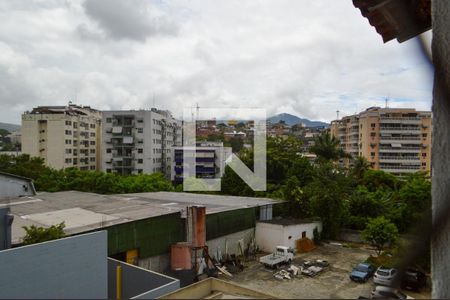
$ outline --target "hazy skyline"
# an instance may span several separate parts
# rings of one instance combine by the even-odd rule
[[[386,96],[391,107],[412,107],[423,110],[431,110],[432,70],[421,55],[418,42],[414,39],[400,44],[395,40],[384,45],[381,38],[349,0],[342,1],[270,0],[265,1],[129,0],[35,0],[31,1],[3,0],[0,4],[0,98],[3,108],[0,113],[0,122],[20,123],[20,114],[38,105],[65,105],[69,101],[103,110],[114,109],[138,109],[155,107],[171,110],[175,116],[181,116],[184,107],[194,106],[198,103],[200,107],[251,107],[266,108],[269,115],[285,112],[314,120],[327,121],[334,119],[338,109],[341,116],[357,112],[371,106],[384,106]]]

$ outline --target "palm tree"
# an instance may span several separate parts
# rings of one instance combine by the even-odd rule
[[[312,146],[310,150],[312,153],[316,154],[319,160],[330,161],[336,161],[342,158],[351,158],[350,154],[346,153],[340,146],[340,141],[333,136],[327,131],[325,131],[316,137],[314,146]]]
[[[352,175],[355,177],[358,182],[361,180],[364,174],[371,166],[371,165],[367,160],[366,158],[362,156],[358,156],[354,161],[353,166],[351,170]]]

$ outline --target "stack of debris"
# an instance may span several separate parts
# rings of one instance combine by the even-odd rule
[[[323,260],[316,260],[314,261],[304,261],[302,265],[303,267],[301,273],[306,276],[310,277],[314,277],[322,272],[329,267],[329,263],[327,261]]]
[[[285,279],[289,280],[300,275],[302,268],[303,267],[298,267],[294,265],[290,265],[286,270],[283,269],[273,274],[274,278],[275,278],[279,280],[283,280]]]

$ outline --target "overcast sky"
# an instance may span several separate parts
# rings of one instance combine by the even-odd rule
[[[316,120],[329,121],[335,118],[337,109],[341,111],[341,116],[359,111],[371,106],[384,106],[386,97],[390,98],[390,107],[413,107],[428,111],[431,107],[432,70],[420,54],[418,41],[413,40],[400,44],[395,40],[383,45],[381,37],[353,5],[351,0],[166,0],[0,0],[0,7],[0,122],[20,123],[20,114],[38,105],[65,105],[69,101],[103,110],[114,109],[137,109],[155,107],[171,110],[176,116],[181,116],[184,107],[195,106],[197,102],[200,107],[233,107],[266,108],[269,115],[285,112]]]

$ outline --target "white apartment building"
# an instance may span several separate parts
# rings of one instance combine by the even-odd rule
[[[86,106],[80,106],[69,103],[67,106],[39,106],[35,108],[30,112],[25,112],[22,116],[22,125],[21,130],[22,138],[22,153],[35,157],[43,158],[47,166],[57,169],[62,169],[70,167],[74,167],[84,170],[97,170],[99,167],[99,148],[101,121],[101,115],[99,111]]]
[[[188,157],[193,157],[195,153],[196,166],[196,178],[221,178],[224,172],[226,164],[225,162],[227,158],[231,156],[232,152],[232,147],[223,147],[223,142],[202,142],[196,144],[196,147],[172,147],[171,181],[177,184],[183,183],[183,168],[185,152]]]
[[[182,122],[173,118],[170,112],[159,110],[153,108],[149,110],[109,111],[102,111],[102,138],[101,155],[102,159],[101,170],[107,172],[117,173],[123,175],[160,172],[170,177],[171,147],[182,144]]]

